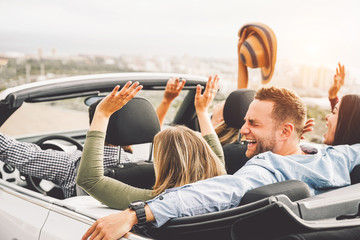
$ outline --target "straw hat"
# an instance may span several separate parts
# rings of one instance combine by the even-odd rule
[[[241,45],[239,55],[240,53],[240,58],[244,65],[248,67],[255,68],[261,68],[262,78],[262,84],[268,83],[271,79],[273,75],[276,61],[277,46],[277,42],[276,37],[274,33],[271,28],[266,25],[262,23],[248,23],[241,27],[239,31],[239,38],[241,38],[245,28],[247,29],[244,43]]]

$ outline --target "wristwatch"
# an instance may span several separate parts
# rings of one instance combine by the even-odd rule
[[[137,225],[141,225],[145,223],[146,223],[146,216],[145,207],[146,203],[140,200],[138,200],[133,202],[128,206],[129,208],[129,209],[133,210],[137,213],[136,214],[138,221]]]

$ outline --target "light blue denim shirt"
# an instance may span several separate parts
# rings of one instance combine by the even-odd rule
[[[245,166],[232,175],[225,175],[216,177],[180,187],[166,190],[164,193],[147,202],[154,216],[156,221],[153,225],[160,227],[168,221],[173,218],[198,215],[206,213],[224,210],[238,206],[244,194],[248,191],[254,188],[273,183],[288,180],[299,180],[304,182],[308,185],[312,195],[318,194],[336,188],[346,186],[350,184],[350,173],[355,166],[360,164],[360,144],[355,145],[329,146],[320,149],[316,154],[310,155],[295,155],[283,156],[275,154],[271,152],[266,152],[258,155],[249,160]]]

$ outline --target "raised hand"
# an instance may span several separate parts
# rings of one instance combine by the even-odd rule
[[[210,119],[208,114],[208,110],[209,106],[213,100],[219,88],[219,84],[218,84],[220,79],[217,74],[215,77],[210,76],[206,85],[206,87],[202,95],[201,92],[201,86],[197,84],[195,99],[194,103],[199,123],[202,136],[204,136],[210,134],[216,134],[216,133]]]
[[[170,78],[167,82],[164,94],[164,96],[156,111],[159,120],[160,126],[162,126],[167,112],[170,106],[172,101],[179,95],[184,86],[186,82],[186,80],[185,79],[179,80],[179,78]]]
[[[338,67],[336,70],[336,74],[334,75],[334,79],[333,83],[330,87],[328,92],[330,100],[331,99],[336,98],[339,91],[344,84],[345,78],[345,67],[339,63],[338,62]]]
[[[135,82],[133,85],[131,81],[130,81],[125,84],[123,88],[119,91],[120,87],[119,85],[115,86],[115,87],[112,92],[101,101],[97,107],[96,112],[96,113],[101,114],[102,114],[106,117],[110,117],[113,113],[120,109],[129,101],[142,89],[142,85],[139,85],[139,82]]]
[[[170,78],[167,83],[164,94],[164,100],[172,102],[171,101],[174,99],[179,95],[184,86],[186,82],[185,78],[180,81],[179,78]]]
[[[111,115],[115,112],[120,109],[138,93],[142,89],[142,85],[137,82],[136,81],[133,85],[130,81],[125,84],[123,88],[119,91],[120,87],[118,84],[111,93],[102,100],[98,105],[95,111],[94,117],[92,123],[91,121],[90,130],[97,131],[101,131],[106,132],[108,121]]]
[[[305,124],[302,132],[301,139],[305,139],[304,134],[309,132],[313,131],[313,126],[315,125],[315,121],[314,118],[309,118]]]
[[[201,92],[201,86],[197,84],[195,99],[194,105],[195,103],[196,112],[207,112],[209,107],[209,106],[213,100],[219,88],[219,83],[218,85],[220,78],[216,74],[215,77],[210,76],[206,85],[206,87],[202,95]]]

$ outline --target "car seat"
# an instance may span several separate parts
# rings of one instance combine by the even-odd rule
[[[151,143],[148,158],[135,163],[119,164],[118,166],[105,169],[105,175],[119,180],[133,186],[143,188],[151,188],[155,182],[155,177],[153,165],[151,161],[152,157],[152,144],[154,136],[160,131],[160,126],[158,118],[154,108],[150,102],[147,99],[139,97],[135,97],[122,108],[113,114],[110,118],[107,133],[107,140],[115,145],[124,146],[146,143]]]
[[[351,184],[355,184],[360,183],[360,165],[356,165],[358,166],[355,166],[350,175],[351,180]]]

